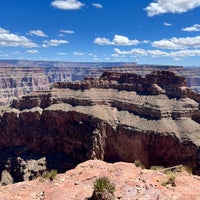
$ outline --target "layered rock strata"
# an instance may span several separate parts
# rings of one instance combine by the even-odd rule
[[[179,66],[145,65],[140,65],[136,63],[99,63],[64,62],[33,61],[13,60],[0,60],[0,106],[12,101],[15,98],[17,98],[35,91],[49,90],[50,84],[60,81],[65,82],[80,80],[89,75],[94,77],[98,77],[104,72],[108,70],[112,70],[113,72],[117,72],[136,73],[142,75],[147,74],[155,70],[169,70],[175,72],[180,75],[186,77],[189,86],[194,90],[200,91],[200,72],[199,68],[184,68]]]
[[[50,91],[42,92],[37,92],[14,101],[10,108],[2,107],[2,111],[0,125],[0,148],[3,153],[0,157],[0,168],[2,172],[1,178],[5,180],[4,175],[10,178],[11,182],[23,180],[31,179],[47,169],[57,168],[60,172],[66,170],[80,162],[90,159],[98,159],[113,162],[120,161],[133,162],[138,159],[147,167],[154,165],[161,165],[168,166],[182,164],[192,167],[194,172],[200,174],[200,113],[199,109],[200,95],[194,92],[187,87],[186,79],[178,76],[171,72],[167,71],[157,71],[143,77],[138,74],[105,72],[99,79],[90,77],[86,78],[82,81],[71,83],[55,83]],[[30,164],[30,160],[39,162]]]

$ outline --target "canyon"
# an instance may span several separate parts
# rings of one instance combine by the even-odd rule
[[[102,160],[113,163],[119,161],[134,163],[138,159],[147,169],[154,165],[171,166],[180,164],[190,167],[196,175],[200,175],[200,138],[199,134],[200,128],[200,112],[199,108],[200,98],[200,94],[194,91],[188,87],[186,78],[177,75],[173,72],[164,70],[154,71],[149,74],[143,75],[132,73],[126,73],[111,71],[105,71],[98,79],[93,76],[89,76],[80,81],[68,82],[57,82],[51,85],[51,90],[38,91],[14,100],[10,105],[1,106],[0,125],[0,132],[1,136],[0,143],[0,160],[1,182],[2,185],[23,181],[31,180],[40,175],[46,170],[55,169],[60,173],[72,168],[79,163],[92,159]]]
[[[135,63],[97,63],[63,62],[37,61],[11,60],[0,60],[0,105],[4,105],[8,103],[12,102],[12,100],[35,91],[42,91],[49,90],[52,83],[60,81],[65,82],[81,80],[86,76],[98,77],[105,71],[110,71],[135,73],[139,74],[143,76],[155,70],[168,70],[172,71],[181,76],[184,76],[187,80],[188,85],[192,90],[200,91],[200,69],[192,67],[188,68],[184,68],[180,66],[154,65],[143,65]]]

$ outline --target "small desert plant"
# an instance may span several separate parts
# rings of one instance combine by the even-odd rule
[[[51,171],[47,171],[43,173],[42,177],[46,179],[49,179],[50,181],[54,180],[57,174],[57,170],[53,169]]]
[[[162,170],[165,168],[162,166],[153,165],[153,167],[152,165],[150,169],[153,170],[157,171]]]
[[[170,184],[171,186],[175,187],[176,186],[175,181],[176,176],[174,174],[170,174],[167,176],[167,180],[161,183],[162,186],[166,186]]]
[[[142,167],[140,168],[145,169],[145,167],[141,162],[140,160],[135,160],[134,164],[135,164],[136,167]]]
[[[115,185],[112,183],[111,182],[107,177],[99,177],[101,178],[97,178],[94,183],[94,187],[93,185],[94,190],[91,198],[89,199],[92,200],[114,200]]]
[[[181,171],[185,171],[189,173],[189,174],[193,174],[192,169],[190,166],[183,166],[181,169]]]

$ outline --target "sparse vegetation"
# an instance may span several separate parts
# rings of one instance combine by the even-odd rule
[[[173,173],[167,175],[167,180],[161,183],[162,186],[165,186],[170,185],[174,187],[176,186],[175,182],[175,178],[176,178],[175,174],[171,174]]]
[[[165,168],[163,166],[153,165],[153,167],[152,165],[150,169],[153,170],[157,171],[162,170]]]
[[[101,178],[97,178],[94,183],[94,190],[91,198],[89,199],[92,200],[113,200],[115,199],[114,195],[115,189],[115,185],[112,183],[111,182],[107,177],[99,177]]]
[[[57,170],[53,169],[52,170],[44,172],[42,176],[43,178],[48,179],[51,181],[54,180],[57,174]]]
[[[140,168],[145,169],[145,167],[141,162],[140,160],[135,160],[134,164],[135,164],[136,167],[142,167]]]
[[[181,171],[185,171],[189,173],[189,174],[193,174],[192,169],[190,166],[183,166],[181,169]]]

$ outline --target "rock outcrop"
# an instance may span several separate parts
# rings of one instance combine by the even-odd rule
[[[186,79],[178,76],[171,72],[165,71],[156,71],[144,77],[136,74],[106,72],[98,79],[89,77],[81,81],[73,83],[55,83],[50,91],[42,92],[37,92],[14,101],[11,107],[2,107],[1,111],[0,130],[0,148],[3,153],[0,156],[0,169],[2,173],[2,180],[5,173],[7,177],[12,177],[13,182],[31,179],[35,177],[47,169],[58,169],[59,172],[63,172],[81,162],[91,159],[98,159],[113,162],[119,161],[132,162],[139,160],[148,168],[154,165],[161,165],[168,166],[180,164],[187,165],[192,168],[194,173],[200,174],[200,117],[199,105],[200,99],[199,94],[194,92],[187,87]],[[30,160],[39,160],[38,164],[34,163],[30,164]]]
[[[91,160],[80,164],[74,169],[66,172],[66,173],[57,175],[53,181],[49,181],[45,179],[39,178],[32,181],[28,181],[15,184],[4,187],[0,187],[0,199],[5,200],[14,200],[18,199],[23,200],[66,200],[88,200],[92,196],[94,181],[98,178],[104,176],[108,177],[111,182],[115,184],[115,190],[114,194],[116,199],[123,200],[133,199],[142,200],[157,200],[155,199],[164,200],[198,200],[200,195],[200,178],[197,176],[192,176],[183,170],[178,172],[172,172],[171,175],[167,175],[164,170],[157,170],[157,171],[138,168],[133,164],[120,162],[112,164],[96,160]],[[172,183],[169,181],[171,176],[175,178]]]

